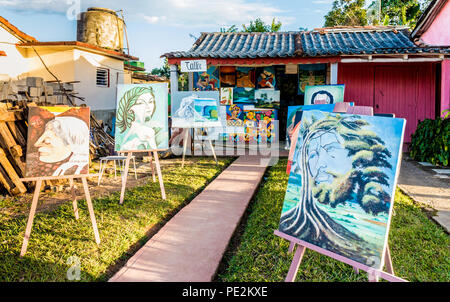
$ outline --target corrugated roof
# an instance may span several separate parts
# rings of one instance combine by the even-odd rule
[[[350,27],[320,28],[312,31],[294,32],[260,33],[202,33],[201,37],[197,40],[189,51],[183,51],[167,53],[162,57],[175,58],[246,58],[279,57],[311,57],[370,54],[393,54],[398,53],[402,54],[423,53],[450,53],[450,48],[434,47],[420,47],[414,44],[410,37],[409,29],[397,27],[366,26],[368,27]]]

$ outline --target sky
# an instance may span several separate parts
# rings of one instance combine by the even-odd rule
[[[300,27],[311,29],[324,26],[324,17],[331,8],[333,0],[163,0],[133,0],[127,1],[111,0],[0,0],[0,15],[24,32],[40,41],[76,41],[76,12],[84,11],[89,7],[103,7],[118,10],[123,10],[127,31],[131,55],[138,57],[144,62],[147,71],[162,66],[163,62],[160,56],[166,52],[188,50],[199,36],[201,32],[213,32],[232,25],[240,27],[259,17],[267,23],[271,23],[274,17],[283,23],[281,31],[296,31]]]

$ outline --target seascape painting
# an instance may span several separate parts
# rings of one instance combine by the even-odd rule
[[[333,104],[345,101],[344,98],[345,85],[321,85],[319,86],[306,86],[305,90],[304,105],[327,104]]]
[[[384,252],[386,247],[400,160],[406,120],[402,119],[321,112],[316,110],[303,112],[291,171],[280,220],[279,231],[344,257],[376,269],[381,269],[384,261]]]
[[[279,90],[267,89],[257,89],[259,90],[255,90],[255,98],[256,102],[255,106],[259,108],[272,108],[279,109],[280,107],[280,92]]]
[[[220,96],[220,91],[187,91],[183,92],[177,91],[172,94],[171,99],[172,125],[173,128],[183,128],[206,127],[210,127],[205,125],[201,125],[201,122],[195,122],[200,119],[197,113],[195,107],[195,100],[197,99],[214,100],[219,108]]]
[[[69,175],[79,175],[88,174],[89,163],[90,113],[90,107],[42,107],[30,106],[29,108],[26,162],[26,177],[58,176]]]
[[[233,103],[250,104],[256,104],[255,95],[255,89],[250,87],[238,87],[233,89]]]
[[[155,83],[153,84],[123,84],[118,86],[118,98],[116,116],[116,124],[115,147],[115,151],[136,151],[163,150],[168,148],[168,83]]]

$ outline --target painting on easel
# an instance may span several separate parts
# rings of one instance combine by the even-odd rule
[[[151,84],[140,84],[118,85],[118,97],[116,119],[116,126],[115,147],[116,151],[140,151],[168,149],[168,87],[167,83],[155,83]]]
[[[279,226],[279,231],[325,250],[375,269],[381,269],[383,265],[392,211],[405,125],[404,119],[330,113],[313,110],[303,112],[300,128]]]
[[[90,107],[33,107],[29,106],[29,112],[28,123],[29,127],[27,141],[26,166],[26,177],[36,177],[74,175],[79,175],[88,174],[89,160],[89,141]]]

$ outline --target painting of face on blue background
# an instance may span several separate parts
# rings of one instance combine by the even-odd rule
[[[318,111],[305,111],[303,113],[279,226],[280,231],[321,248],[376,269],[381,269],[383,263],[399,167],[404,130],[406,121],[402,119],[344,114],[329,113]]]
[[[325,104],[333,104],[345,101],[344,100],[344,95],[345,85],[322,85],[318,86],[306,86],[305,90],[304,105]]]
[[[155,83],[153,84],[140,84],[118,85],[118,96],[116,118],[115,151],[128,151],[168,149],[168,83]]]

